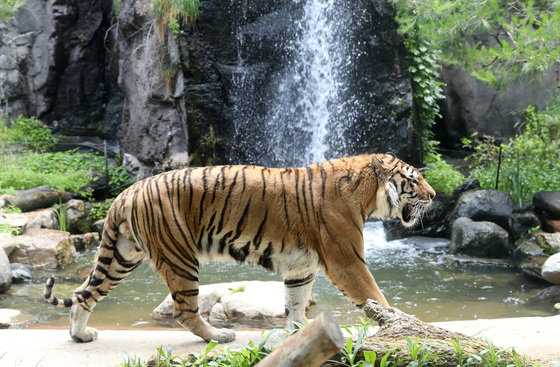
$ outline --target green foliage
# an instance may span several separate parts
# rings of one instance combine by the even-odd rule
[[[427,167],[424,176],[426,180],[436,192],[443,193],[452,193],[458,185],[462,183],[465,179],[464,175],[448,163],[444,161],[440,154],[432,154],[427,157]]]
[[[478,179],[484,188],[494,188],[496,180],[500,146],[502,150],[498,189],[505,191],[510,195],[516,204],[521,205],[523,201],[530,200],[533,195],[539,191],[556,190],[560,187],[560,99],[552,104],[544,111],[538,113],[532,105],[525,110],[523,122],[518,124],[519,134],[508,142],[499,144],[493,137],[485,136],[478,138],[476,134],[469,139],[462,140],[465,146],[475,151],[467,158],[472,161],[470,177]]]
[[[21,234],[21,232],[19,229],[12,227],[9,225],[4,223],[0,223],[0,233],[6,233],[13,237],[13,236],[17,236]]]
[[[194,24],[199,15],[199,0],[150,0],[150,7],[154,18],[158,27],[158,31],[161,36],[165,35],[168,29],[172,31],[175,38],[182,34],[181,25],[187,25]]]
[[[111,199],[106,201],[91,203],[91,208],[89,214],[90,218],[94,221],[100,220],[105,218],[110,207],[112,203]]]
[[[62,205],[61,201],[59,201],[59,204],[54,209],[58,222],[58,226],[60,231],[67,231],[67,218],[66,213]]]
[[[425,153],[430,154],[435,154],[435,149],[438,143],[434,141],[434,136],[432,129],[435,124],[435,118],[440,117],[438,101],[443,98],[442,89],[442,83],[438,81],[439,71],[438,56],[440,52],[434,48],[429,40],[421,37],[418,30],[406,37],[405,44],[409,54],[410,65],[409,69],[412,79],[413,94],[417,113],[422,129],[422,145]],[[415,28],[419,28],[418,24]]]
[[[0,138],[6,146],[20,146],[34,152],[45,152],[55,144],[57,139],[54,137],[49,129],[44,127],[40,121],[34,118],[26,118],[20,115],[16,120],[12,122],[10,127],[6,129],[0,136]]]
[[[14,16],[16,9],[25,3],[25,0],[0,0],[0,21],[5,21]]]
[[[560,3],[556,0],[523,1],[511,0],[461,0],[457,1],[439,0],[392,0],[397,9],[397,19],[400,25],[400,32],[406,35],[418,32],[420,37],[429,41],[435,49],[442,50],[441,59],[444,63],[458,66],[470,72],[476,78],[499,87],[504,87],[507,81],[523,76],[537,77],[554,65],[558,65],[560,53],[560,39],[557,34],[560,27]]]

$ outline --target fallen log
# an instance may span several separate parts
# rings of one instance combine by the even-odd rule
[[[503,353],[500,348],[489,345],[489,341],[459,333],[426,323],[412,315],[407,314],[395,308],[386,308],[372,300],[368,300],[364,308],[365,313],[367,317],[376,321],[380,328],[374,335],[364,338],[361,348],[357,356],[357,360],[364,360],[364,351],[371,351],[376,353],[376,365],[380,364],[382,358],[389,353],[389,357],[385,360],[391,365],[400,361],[412,361],[414,353],[423,348],[422,353],[429,353],[429,365],[434,367],[441,366],[457,366],[457,353],[461,347],[464,356],[479,355],[482,351],[492,349],[493,353],[498,354],[515,366],[514,358],[508,353]],[[526,365],[546,365],[546,362],[526,358]],[[339,366],[339,364],[328,362],[321,367],[330,367]],[[332,360],[339,360],[343,355],[339,355]]]
[[[344,344],[344,339],[338,325],[329,314],[321,313],[303,329],[290,337],[279,347],[268,356],[258,363],[255,367],[313,367],[320,366],[323,362],[337,353]]]

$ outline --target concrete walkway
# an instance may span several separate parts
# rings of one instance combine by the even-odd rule
[[[49,367],[53,366],[62,367],[106,367],[117,366],[126,359],[121,352],[140,357],[144,361],[155,354],[156,348],[163,346],[164,351],[171,347],[173,353],[184,354],[191,352],[203,352],[206,345],[201,339],[184,330],[100,330],[99,339],[91,343],[80,344],[72,342],[67,330],[26,329],[18,330],[0,330],[0,367],[31,367],[36,366]],[[477,337],[488,337],[497,345],[503,347],[515,347],[518,352],[549,361],[560,361],[560,314],[559,316],[449,322],[435,323],[440,326],[470,335],[479,333]],[[237,330],[237,339],[229,345],[233,348],[246,345],[250,340],[261,341],[262,331]],[[273,339],[272,344],[277,344]]]

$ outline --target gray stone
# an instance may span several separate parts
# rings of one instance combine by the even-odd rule
[[[18,206],[23,212],[49,207],[56,203],[65,202],[71,199],[71,193],[56,190],[49,186],[40,186],[25,190],[16,190],[15,195],[2,195],[2,199],[6,201],[10,205]]]
[[[518,267],[524,275],[530,278],[540,280],[545,280],[542,276],[542,268],[547,258],[547,257],[530,256],[520,263]]]
[[[47,209],[42,209],[30,211],[25,213],[29,221],[28,228],[39,228],[54,229],[58,229],[58,220],[55,212],[53,208],[45,208]]]
[[[522,212],[518,213],[514,213],[510,216],[509,221],[509,230],[511,237],[512,241],[516,241],[521,238],[528,235],[529,231],[541,225],[539,218],[532,212]]]
[[[536,299],[544,301],[552,304],[559,303],[560,303],[560,286],[556,285],[557,286],[551,286],[546,288],[542,290],[536,295]]]
[[[15,262],[32,265],[37,269],[53,270],[71,263],[76,259],[76,250],[70,243],[69,239],[70,233],[56,230],[44,229],[29,229],[22,235],[11,238],[11,243],[17,247],[9,254],[10,262]]]
[[[33,277],[32,273],[33,269],[32,265],[27,264],[15,263],[10,263],[12,280],[13,284],[22,283],[29,283],[32,281]]]
[[[552,91],[556,88],[556,71],[552,69],[544,73],[543,78],[538,80],[520,80],[514,83],[508,83],[507,90],[499,90],[492,86],[476,79],[469,74],[453,66],[443,66],[441,73],[445,98],[441,103],[442,121],[436,137],[445,148],[462,149],[461,139],[466,136],[470,136],[473,132],[478,132],[479,136],[486,135],[494,136],[503,142],[516,134],[515,123],[522,120],[522,111],[529,105],[536,105],[538,110],[546,107],[546,103],[550,100]]]
[[[15,309],[0,308],[0,329],[15,328],[21,328],[28,324],[37,318],[29,314],[20,311]]]
[[[99,237],[100,238],[101,238],[103,230],[105,219],[101,219],[96,221],[92,224],[92,231],[98,233]]]
[[[488,257],[501,258],[509,256],[509,248],[508,233],[502,228],[496,224],[491,222],[477,222],[465,217],[460,217],[453,223],[452,230],[451,240],[449,248],[454,253],[461,253],[473,256],[482,257]]]
[[[100,235],[96,232],[92,232],[90,233],[71,235],[69,238],[70,243],[74,246],[77,251],[82,251],[91,249],[96,248],[99,244],[100,239]]]
[[[460,217],[466,217],[476,221],[486,221],[493,222],[505,229],[509,229],[509,218],[512,214],[513,210],[513,202],[507,193],[497,190],[476,190],[472,191],[468,191],[462,194],[457,201],[456,205],[450,215],[451,222]]]
[[[284,327],[286,323],[284,287],[283,282],[244,281],[238,282],[204,285],[199,288],[199,311],[202,316],[215,326],[220,327],[239,325],[246,327]],[[152,316],[157,320],[164,323],[178,325],[173,320],[173,302],[170,294],[153,312]]]
[[[4,251],[0,249],[0,294],[8,291],[11,285],[12,281],[12,277],[11,273],[10,264],[8,257]]]
[[[28,224],[28,219],[26,215],[21,213],[0,213],[0,224],[7,225],[13,228],[15,228],[23,232]]]
[[[527,238],[516,241],[514,247],[512,258],[515,264],[519,264],[526,260],[529,257],[539,257],[546,258],[547,256],[543,250],[538,244],[534,236],[532,236]]]
[[[543,265],[541,272],[543,278],[547,281],[553,284],[560,285],[560,252],[551,256],[547,259]]]
[[[560,219],[560,191],[543,191],[535,194],[533,198],[533,203],[537,212],[542,212],[546,214],[552,218]]]
[[[535,239],[537,243],[543,250],[546,254],[551,255],[555,254],[560,252],[560,233],[548,233],[540,231],[534,234]]]
[[[476,190],[481,188],[480,183],[478,179],[475,178],[473,179],[466,180],[459,185],[453,192],[453,199],[455,200],[464,192],[471,190]]]
[[[89,208],[90,204],[85,202],[81,200],[72,199],[64,204],[62,207],[65,213],[66,217],[66,221],[67,231],[73,234],[80,234],[87,233],[91,231],[91,220],[89,216]]]

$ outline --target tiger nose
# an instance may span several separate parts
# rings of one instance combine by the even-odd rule
[[[436,195],[436,193],[433,189],[433,188],[430,187],[428,193],[429,199],[431,200],[435,199]]]

